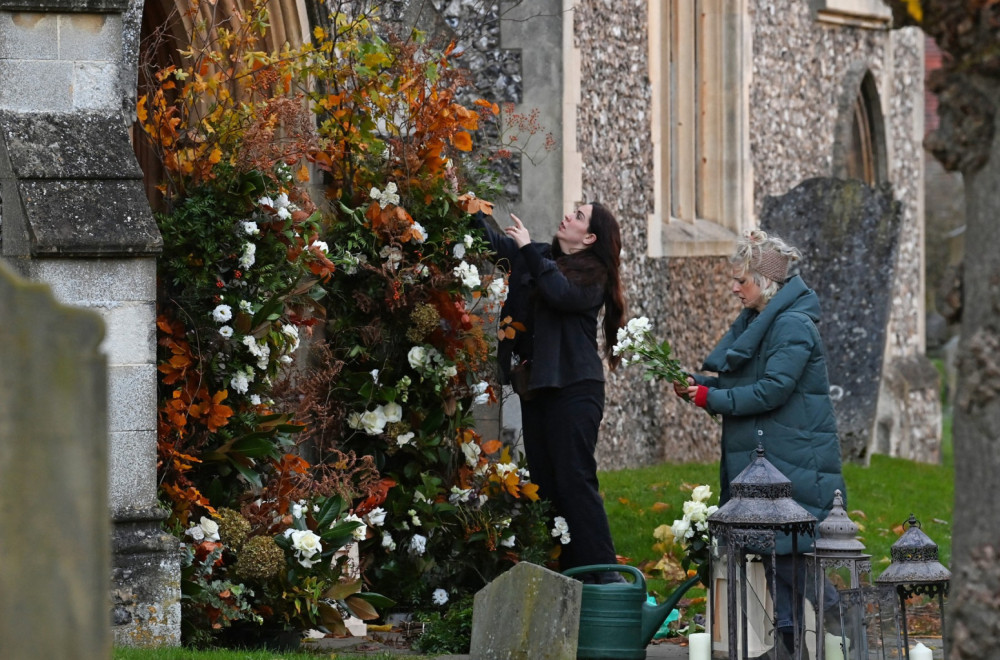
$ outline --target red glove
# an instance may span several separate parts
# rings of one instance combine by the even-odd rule
[[[695,405],[704,408],[707,406],[707,399],[709,388],[703,385],[698,385],[694,400]]]

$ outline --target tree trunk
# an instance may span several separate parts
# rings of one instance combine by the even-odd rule
[[[964,265],[963,315],[960,339],[957,396],[954,411],[955,500],[952,545],[953,580],[946,608],[946,645],[950,660],[996,658],[1000,648],[1000,487],[1000,304],[1000,122],[994,109],[992,139],[988,160],[977,171],[964,173],[966,201],[966,231]],[[1000,96],[1000,81],[996,78],[974,77],[976,88],[996,104]]]

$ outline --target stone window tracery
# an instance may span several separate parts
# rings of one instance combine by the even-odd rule
[[[751,52],[749,17],[746,0],[649,0],[650,79],[652,95],[652,127],[655,210],[649,221],[649,255],[654,256],[697,256],[729,254],[738,235],[753,223],[752,186],[748,110]]]

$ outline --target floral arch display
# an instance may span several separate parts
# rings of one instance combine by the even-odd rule
[[[455,100],[463,76],[452,63],[452,46],[437,51],[417,40],[402,42],[376,32],[377,18],[363,11],[332,15],[303,42],[293,42],[303,16],[303,3],[246,2],[147,6],[144,44],[162,36],[148,61],[138,103],[137,148],[156,194],[157,220],[165,242],[158,273],[159,405],[158,450],[160,498],[171,510],[169,526],[190,543],[183,577],[185,638],[196,643],[215,643],[230,630],[262,622],[273,628],[343,630],[344,615],[373,619],[388,608],[463,602],[495,576],[522,559],[544,564],[569,534],[550,535],[547,511],[527,473],[501,442],[477,434],[471,406],[496,399],[492,345],[498,335],[517,332],[498,317],[507,282],[487,265],[487,245],[471,226],[472,213],[490,214],[497,187],[484,171],[490,159],[510,157],[510,144],[503,144],[505,109],[485,100],[467,108]],[[353,541],[360,547],[360,573],[350,572],[342,548]],[[496,138],[473,153],[480,128],[489,123]]]

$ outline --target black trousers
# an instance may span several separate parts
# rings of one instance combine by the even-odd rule
[[[540,392],[529,401],[521,400],[524,447],[532,481],[539,486],[539,495],[553,503],[556,515],[562,516],[568,524],[571,542],[562,546],[559,569],[564,570],[578,566],[598,564],[617,564],[616,555],[598,482],[595,450],[605,399],[603,382],[589,380]]]

